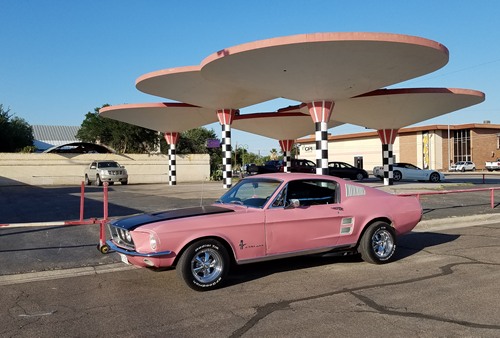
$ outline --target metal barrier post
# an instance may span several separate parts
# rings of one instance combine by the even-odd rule
[[[106,222],[108,218],[108,183],[106,182],[104,182],[104,188],[103,193],[104,191],[103,200],[103,213],[104,213],[103,217]]]
[[[490,188],[490,196],[491,204],[491,208],[494,209],[494,189],[492,188]]]
[[[80,222],[83,222],[84,212],[84,183],[82,180],[81,185],[80,203]]]
[[[104,181],[103,198],[103,219],[99,222],[100,224],[100,234],[98,250],[103,254],[107,254],[109,251],[109,246],[105,243],[106,239],[105,230],[105,225],[108,219],[108,183]]]

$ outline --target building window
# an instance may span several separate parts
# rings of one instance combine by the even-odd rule
[[[496,135],[497,137],[497,150],[500,149],[500,133]]]
[[[461,161],[472,161],[471,149],[470,144],[470,130],[454,130],[454,157],[453,159],[455,163]]]

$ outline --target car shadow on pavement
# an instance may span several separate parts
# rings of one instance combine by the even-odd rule
[[[242,265],[233,267],[226,283],[226,287],[244,283],[278,273],[324,266],[335,264],[369,264],[363,262],[359,254],[348,255],[330,254],[324,254],[322,255],[314,255],[283,259],[266,262]],[[427,248],[451,242],[459,238],[461,236],[429,232],[417,232],[401,236],[398,240],[397,249],[392,261],[401,260],[413,255]]]

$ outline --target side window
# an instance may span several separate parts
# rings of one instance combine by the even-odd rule
[[[286,195],[286,200],[287,202],[293,199],[298,199],[301,206],[305,206],[329,204],[338,203],[337,198],[337,192],[338,190],[336,181],[316,180],[300,180],[298,181],[293,181],[288,184]]]

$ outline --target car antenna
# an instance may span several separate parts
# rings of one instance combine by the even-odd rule
[[[203,206],[203,201],[204,187],[204,183],[207,178],[205,177],[206,178],[202,180],[201,196],[200,197],[200,206]]]

